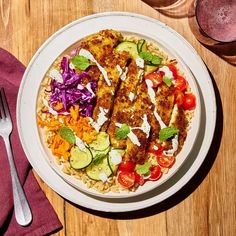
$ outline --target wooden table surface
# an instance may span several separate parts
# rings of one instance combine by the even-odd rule
[[[114,215],[94,212],[74,205],[66,201],[51,189],[35,174],[42,188],[58,215],[64,227],[54,235],[75,235],[134,236],[156,235],[161,236],[181,235],[196,236],[215,235],[236,235],[236,114],[236,67],[228,63],[199,43],[190,29],[188,17],[179,14],[177,9],[170,17],[160,13],[139,0],[96,0],[0,0],[0,46],[8,50],[26,65],[39,47],[49,36],[66,24],[81,17],[95,13],[107,11],[128,11],[146,15],[162,21],[184,36],[197,51],[204,61],[212,75],[212,79],[215,86],[218,110],[216,131],[212,146],[203,165],[191,182],[172,198],[157,206],[153,206],[145,211],[135,213]],[[187,5],[182,8],[181,13],[189,6]]]

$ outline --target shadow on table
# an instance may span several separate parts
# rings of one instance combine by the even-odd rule
[[[222,105],[219,92],[216,84],[209,70],[210,77],[211,76],[215,92],[217,109],[216,127],[211,146],[205,159],[202,165],[197,172],[189,182],[180,190],[175,194],[162,202],[150,207],[140,210],[128,212],[120,213],[109,213],[92,210],[76,205],[72,203],[71,204],[78,208],[91,214],[106,218],[117,219],[131,219],[147,217],[153,215],[160,213],[169,209],[180,203],[182,201],[195,191],[195,190],[201,183],[207,175],[211,168],[217,156],[218,151],[220,146],[223,128],[223,114]]]

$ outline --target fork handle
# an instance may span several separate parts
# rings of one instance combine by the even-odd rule
[[[15,214],[16,220],[20,225],[25,226],[29,224],[31,222],[32,218],[32,214],[27,200],[24,191],[22,187],[18,176],[17,173],[14,161],[11,147],[10,143],[9,136],[5,137],[4,136],[4,140],[8,156],[8,158],[10,166],[10,170],[12,182],[13,197]]]

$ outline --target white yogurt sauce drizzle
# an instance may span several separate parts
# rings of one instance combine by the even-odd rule
[[[158,122],[159,122],[161,129],[164,128],[166,128],[167,127],[164,122],[163,122],[156,109],[156,106],[154,110],[154,115]]]
[[[140,81],[143,77],[144,71],[143,69],[139,69],[138,74],[138,78]]]
[[[147,79],[145,81],[147,85],[148,90],[148,94],[152,103],[155,105],[156,105],[155,92],[155,90],[154,92],[152,85],[153,87],[153,82],[151,80]]]
[[[164,150],[163,153],[164,155],[169,156],[173,156],[176,151],[177,151],[178,147],[178,135],[175,135],[173,139],[172,137],[172,149],[168,150]]]
[[[99,177],[99,178],[102,182],[106,182],[108,179],[107,175],[103,172],[101,172],[98,177]]]
[[[92,125],[94,129],[95,129],[98,133],[101,127],[99,127],[99,126],[91,117],[87,117],[89,118],[89,122],[91,125],[91,127]]]
[[[48,108],[48,112],[57,117],[59,114],[68,115],[71,113],[65,112],[59,113],[50,107],[47,100],[46,99],[42,99],[44,106],[46,106]]]
[[[160,68],[159,67],[159,71],[160,71],[164,72],[166,77],[170,78],[174,78],[172,71],[170,70],[168,66],[164,66]]]
[[[128,135],[129,139],[133,142],[132,143],[138,146],[142,146],[141,145],[137,137],[132,131],[132,129]]]
[[[69,64],[69,68],[73,70],[74,68],[75,70],[75,67],[73,63],[71,61]]]
[[[106,116],[107,112],[108,114],[108,109],[105,109],[101,107],[99,107],[100,112],[98,116],[97,123],[100,127],[107,121],[105,120],[109,120],[108,119]]]
[[[140,68],[144,68],[144,60],[141,58],[137,58],[136,61],[136,65]]]
[[[98,116],[97,122],[95,122],[90,116],[89,119],[90,123],[94,128],[98,133],[101,128],[101,126],[109,119],[106,116],[108,112],[108,109],[105,109],[101,107],[99,107],[100,112]]]
[[[142,119],[143,119],[143,122],[141,127],[134,127],[130,129],[133,130],[138,129],[142,130],[146,135],[148,139],[150,133],[151,127],[149,123],[148,124],[147,116],[145,113]]]
[[[132,131],[131,129],[128,135],[127,135],[133,144],[138,145],[136,146],[140,146],[141,145],[137,137]],[[115,123],[116,126],[120,128],[122,124],[119,123]]]
[[[121,69],[120,65],[117,65],[116,67],[119,74],[121,80],[124,81],[126,80],[127,72],[128,72],[128,68],[127,66],[123,72],[122,67]]]
[[[113,164],[116,165],[120,164],[122,161],[122,156],[121,155],[117,150],[113,149],[109,152],[109,156],[112,158],[110,159]]]
[[[116,65],[117,70],[119,74],[119,76],[121,76],[123,72],[123,71],[120,65]]]
[[[94,98],[95,96],[95,95],[91,87],[91,84],[89,83],[88,82],[86,86],[85,86],[92,95]]]
[[[147,116],[145,113],[143,117],[143,122],[141,127],[130,127],[130,131],[128,135],[127,135],[132,142],[134,144],[138,146],[140,146],[141,145],[137,137],[132,131],[133,130],[138,129],[142,130],[146,135],[148,139],[150,133],[151,127],[147,120]],[[120,128],[121,126],[121,124],[119,123],[115,123],[116,126]]]
[[[132,103],[135,98],[135,94],[132,92],[129,93],[129,98]]]
[[[86,150],[86,148],[84,143],[75,133],[76,143],[76,144],[80,150],[85,152]]]
[[[155,117],[159,123],[161,127],[161,128],[165,128],[166,126],[164,122],[163,122],[156,109],[156,105],[155,92],[153,89],[153,84],[151,80],[146,79],[146,81],[145,79],[148,89],[148,93],[151,101],[154,105],[155,107],[154,112],[153,112]]]
[[[58,70],[54,69],[52,69],[49,73],[49,75],[51,78],[56,80],[57,82],[62,83],[63,83],[63,79],[62,76]]]
[[[88,59],[96,64],[101,73],[102,73],[105,80],[109,87],[110,85],[111,87],[111,82],[108,77],[107,71],[100,65],[94,57],[88,50],[84,49],[80,49],[79,55],[86,57]]]

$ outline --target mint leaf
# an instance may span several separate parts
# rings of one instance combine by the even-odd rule
[[[139,53],[139,55],[143,60],[150,61],[152,60],[153,56],[150,52],[146,51],[143,51]]]
[[[128,125],[124,124],[122,124],[120,128],[117,130],[115,135],[119,138],[121,139],[125,139],[128,135],[130,132],[130,127]]]
[[[160,56],[154,55],[150,52],[148,51],[142,51],[140,52],[139,53],[140,58],[141,58],[146,61],[147,61],[154,65],[157,65],[161,63],[162,58],[158,57]]]
[[[165,84],[169,87],[172,85],[172,79],[168,77],[164,76],[162,80],[163,80]]]
[[[90,63],[88,59],[86,57],[79,55],[77,55],[73,57],[70,60],[70,61],[75,67],[76,68],[80,70],[85,70],[89,67]]]
[[[160,64],[162,59],[158,56],[157,55],[153,55],[151,62],[152,64],[156,65]]]
[[[137,164],[135,168],[136,172],[141,175],[145,175],[149,174],[149,170],[152,164],[149,162],[147,162],[142,165]]]
[[[58,134],[64,139],[71,144],[73,144],[77,141],[76,140],[75,136],[73,132],[70,128],[66,126],[62,126],[58,131]]]
[[[179,131],[177,128],[171,127],[165,127],[167,128],[162,128],[159,133],[159,139],[160,141],[164,141],[176,135]]]

